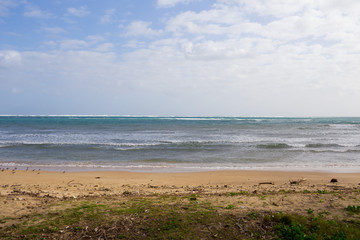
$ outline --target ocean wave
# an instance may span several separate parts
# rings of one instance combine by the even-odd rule
[[[160,158],[149,158],[151,159],[135,160],[131,162],[138,163],[168,163],[172,164],[179,163],[193,163],[190,161],[182,160],[178,159],[174,159]]]
[[[0,147],[4,147],[23,146],[93,146],[126,146],[130,147],[143,146],[153,146],[157,145],[168,144],[165,142],[145,143],[114,143],[94,142],[6,142],[0,144]]]
[[[311,149],[313,150],[309,150],[309,152],[317,154],[315,153],[360,153],[360,150],[354,149],[339,150],[327,149],[316,149],[318,150]]]
[[[11,144],[0,144],[0,148],[5,148],[10,147],[13,145]]]
[[[337,148],[344,147],[344,146],[337,144],[333,144],[317,143],[310,143],[312,144],[308,144],[304,147],[309,148]]]
[[[124,163],[120,164],[112,163],[91,162],[83,163],[85,162],[57,163],[47,163],[33,162],[29,163],[7,162],[0,162],[0,167],[10,168],[27,169],[37,169],[55,171],[122,171],[154,172],[177,172],[200,171],[233,170],[244,170],[285,171],[323,171],[346,172],[360,172],[360,163],[338,163],[334,162],[288,163],[281,163],[279,162],[275,163],[239,164],[232,163],[228,164],[220,163],[208,163],[202,164],[170,162],[152,162]]]
[[[18,142],[2,143],[0,146],[1,149],[15,149],[17,150],[22,149],[26,151],[34,149],[39,150],[46,150],[50,149],[55,150],[59,149],[63,150],[90,151],[102,150],[111,151],[121,151],[152,150],[156,150],[160,151],[168,149],[175,150],[187,150],[189,151],[201,149],[202,150],[216,151],[218,148],[227,146],[233,144],[220,141],[166,141],[154,142],[132,143],[82,143],[60,142],[55,143],[47,142]]]
[[[353,122],[351,123],[346,123],[330,124],[329,126],[330,128],[338,131],[340,130],[345,131],[350,131],[359,130],[360,128],[360,123],[358,122]]]
[[[279,149],[292,148],[292,146],[285,143],[269,143],[267,144],[262,144],[256,145],[257,148],[268,149]]]

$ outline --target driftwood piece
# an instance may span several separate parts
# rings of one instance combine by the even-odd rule
[[[266,185],[264,184],[274,185],[274,182],[260,182],[259,185]]]

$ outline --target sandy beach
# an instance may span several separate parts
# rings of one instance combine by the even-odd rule
[[[202,234],[206,239],[218,238],[219,234],[228,239],[238,239],[238,233],[245,238],[259,235],[255,239],[273,239],[271,231],[277,231],[272,225],[264,228],[266,216],[270,214],[291,214],[297,216],[311,217],[310,222],[317,218],[328,219],[330,226],[333,218],[343,222],[359,221],[359,215],[345,210],[349,206],[358,206],[360,199],[360,173],[289,172],[251,171],[228,171],[173,173],[101,172],[52,172],[35,169],[24,170],[10,169],[1,169],[0,174],[0,201],[2,208],[0,215],[0,232],[8,239],[27,238],[36,239],[40,236],[45,239],[118,239],[117,235],[127,239],[146,239],[150,236],[174,237],[185,227],[194,232],[184,236],[196,236],[196,227],[190,227],[195,222],[201,228]],[[174,220],[168,220],[174,213],[185,225],[176,225],[174,231],[165,227]],[[230,222],[231,231],[225,229],[223,221]],[[232,226],[229,218],[235,218],[239,223]],[[164,209],[163,215],[158,217],[156,209]],[[196,213],[201,214],[202,218],[190,219]],[[212,221],[204,213],[215,214]],[[159,230],[152,232],[154,227]],[[93,215],[99,211],[99,215]]]
[[[146,173],[124,172],[50,172],[38,170],[17,170],[9,169],[0,171],[0,201],[6,208],[0,213],[0,217],[17,216],[30,213],[46,203],[68,199],[75,199],[110,196],[118,197],[168,195],[176,195],[197,194],[213,202],[225,201],[229,204],[233,204],[241,197],[243,204],[236,204],[239,210],[249,209],[260,210],[294,212],[304,213],[308,209],[326,209],[340,215],[344,215],[343,208],[349,205],[357,205],[360,186],[360,173],[290,172],[248,171],[223,171],[188,173]],[[332,194],[317,194],[324,192],[340,192],[342,196],[336,196]],[[228,197],[239,193],[249,193],[237,198]],[[330,181],[335,178],[337,182]]]

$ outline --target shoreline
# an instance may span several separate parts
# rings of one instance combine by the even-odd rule
[[[11,170],[15,169],[21,171],[30,171],[39,169],[46,172],[63,172],[65,171],[71,173],[96,172],[118,172],[141,173],[166,173],[170,174],[175,173],[191,173],[216,172],[220,172],[227,171],[231,172],[236,171],[243,172],[284,172],[307,173],[320,173],[343,174],[360,174],[360,167],[324,167],[320,166],[308,167],[259,167],[221,167],[216,166],[212,167],[210,166],[206,167],[192,166],[168,166],[164,165],[153,166],[147,166],[143,165],[139,166],[132,166],[92,167],[88,167],[84,166],[80,167],[64,166],[57,166],[37,165],[8,164],[4,165],[0,164],[0,170]]]

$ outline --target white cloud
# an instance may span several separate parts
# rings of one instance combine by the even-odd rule
[[[155,30],[149,27],[151,24],[151,22],[139,21],[133,21],[126,27],[126,31],[125,35],[130,37],[143,36],[148,37],[159,36],[162,32],[163,31],[157,30]]]
[[[10,8],[17,6],[19,4],[16,1],[12,0],[0,0],[0,17],[2,17],[7,16],[10,12]]]
[[[291,15],[295,15],[300,13],[306,9],[313,1],[309,0],[298,1],[294,0],[255,0],[251,1],[231,0],[226,0],[225,2],[236,5],[237,6],[241,6],[245,11],[253,14],[257,14],[261,16],[265,16],[284,17]]]
[[[47,11],[44,11],[37,7],[32,5],[27,5],[25,8],[24,16],[28,17],[41,18],[42,18],[46,19],[51,18],[55,16],[51,13]]]
[[[67,32],[62,28],[60,27],[43,27],[42,30],[50,34],[62,34]]]
[[[132,48],[144,48],[146,45],[146,43],[142,41],[138,41],[138,40],[133,39],[129,41],[123,45],[123,47]]]
[[[189,11],[183,12],[174,17],[170,18],[167,22],[166,29],[176,35],[191,34],[202,35],[200,34],[221,35],[230,31],[230,29],[239,24],[243,24],[249,21],[245,18],[244,13],[241,8],[237,7],[231,7],[227,5],[222,4],[218,5],[214,5],[212,9],[199,12]]]
[[[87,36],[86,38],[89,43],[90,44],[94,44],[104,41],[104,37],[103,37],[99,35],[89,35],[91,36]]]
[[[187,4],[191,2],[198,1],[200,0],[157,0],[157,3],[158,7],[173,7],[178,4],[180,3],[185,4]]]
[[[100,22],[104,24],[106,23],[110,23],[114,21],[114,17],[115,15],[116,9],[108,9],[107,11],[106,9],[105,15],[104,15],[100,18]]]
[[[348,7],[342,12],[329,12],[329,6],[322,1],[316,4],[312,1],[302,1],[292,4],[285,1],[276,0],[262,1],[258,0],[250,1],[235,1],[228,0],[214,5],[211,9],[199,12],[187,11],[169,19],[166,24],[167,31],[171,32],[177,37],[191,34],[198,38],[212,38],[211,35],[220,36],[224,39],[239,39],[252,35],[261,38],[283,41],[312,40],[317,39],[320,41],[346,41],[349,39],[355,39],[359,36],[360,24],[359,18],[353,15],[354,7],[360,10],[360,5],[347,4],[353,8]],[[269,5],[275,10],[269,10],[268,15],[273,14],[277,16],[276,18],[263,18],[253,14],[262,14],[262,9]]]
[[[211,41],[208,41],[195,44],[190,43],[184,46],[185,53],[187,57],[194,59],[201,60],[213,60],[218,61],[226,59],[233,59],[238,58],[249,57],[249,55],[245,49],[240,47],[241,46],[239,43],[230,41],[218,42]]]
[[[360,20],[357,14],[360,10],[360,5],[355,1],[347,0],[340,2],[333,0],[305,1],[265,0],[220,0],[203,11],[186,11],[162,20],[165,28],[157,30],[152,28],[150,22],[134,21],[124,28],[127,43],[120,42],[115,45],[106,38],[96,35],[78,39],[47,41],[58,51],[48,52],[1,52],[0,62],[3,79],[20,79],[20,75],[40,88],[61,95],[72,94],[73,97],[83,94],[89,96],[91,103],[84,101],[84,107],[96,104],[100,100],[113,105],[113,109],[126,109],[128,114],[164,114],[215,115],[230,114],[237,115],[360,115],[358,104],[360,100],[359,64],[360,54]],[[30,83],[24,81],[18,84],[8,83],[8,89],[28,89]],[[159,6],[173,6],[180,1],[158,1]],[[116,55],[115,50],[127,52]],[[104,18],[105,24],[113,18]],[[141,40],[142,36],[151,38]],[[103,92],[102,99],[97,96]],[[69,85],[73,92],[69,94]]]
[[[94,47],[94,51],[105,52],[109,52],[113,50],[114,48],[114,44],[112,43],[105,43],[98,45],[95,49]]]
[[[140,86],[150,91],[171,92],[175,99],[177,95],[186,103],[184,92],[188,93],[187,97],[195,102],[200,102],[195,96],[201,96],[209,102],[213,101],[205,95],[217,96],[219,103],[232,109],[242,109],[239,113],[279,115],[331,115],[335,108],[338,115],[359,115],[354,102],[360,101],[360,84],[357,80],[360,73],[358,66],[360,55],[360,45],[356,43],[360,37],[360,20],[354,13],[360,11],[360,6],[354,1],[348,1],[337,10],[336,1],[284,1],[278,0],[230,1],[222,0],[212,6],[209,10],[199,11],[186,11],[170,18],[165,23],[167,32],[173,35],[168,39],[157,39],[150,44],[140,46],[132,42],[139,49],[126,55],[126,62],[131,66],[137,66],[141,71],[136,73],[133,79],[142,79]],[[341,105],[346,102],[354,112],[346,112]],[[205,102],[202,107],[206,108]]]
[[[12,32],[3,32],[7,35],[17,37],[22,37],[23,35],[18,33]]]
[[[66,39],[68,40],[63,40],[59,41],[59,45],[60,49],[68,50],[69,49],[80,49],[84,48],[88,46],[88,43],[86,41],[74,39]]]
[[[320,45],[308,46],[302,42],[284,45],[265,51],[267,45],[273,45],[265,40],[243,39],[242,46],[234,41],[217,42],[207,41],[196,43],[181,39],[163,39],[152,43],[148,48],[144,48],[122,55],[121,60],[106,48],[112,46],[106,43],[97,47],[105,47],[106,52],[100,53],[101,49],[93,49],[100,52],[82,51],[57,51],[48,53],[34,52],[19,53],[22,60],[22,67],[16,67],[2,73],[5,80],[10,76],[16,79],[18,75],[25,75],[29,82],[16,84],[9,83],[9,89],[36,86],[62,98],[66,96],[73,97],[86,94],[92,97],[92,102],[86,102],[87,106],[97,104],[100,94],[102,103],[110,104],[115,109],[127,109],[127,114],[186,114],[193,115],[202,114],[281,115],[320,115],[336,113],[346,115],[360,114],[357,106],[360,99],[360,84],[357,77],[360,73],[357,55],[328,58],[327,54],[337,54],[338,47],[333,45],[330,49]],[[248,57],[243,55],[242,49],[257,53]],[[347,105],[352,112],[344,110],[339,102]],[[321,107],[321,104],[332,104],[331,108]],[[126,103],[137,101],[138,105],[131,104],[126,108]],[[68,85],[73,87],[70,93]],[[86,43],[76,42],[81,45]],[[257,41],[257,45],[252,45]]]
[[[86,6],[80,6],[82,7],[76,8],[72,7],[67,9],[67,13],[70,15],[71,15],[78,17],[82,17],[87,15],[90,14],[90,11],[87,10]]]
[[[96,51],[100,51],[104,52],[109,51],[114,47],[112,43],[107,43],[99,44],[105,40],[105,38],[99,35],[88,35],[84,40],[78,39],[66,39],[55,41],[44,41],[43,43],[48,46],[62,51],[75,50],[81,50],[92,49]]]
[[[0,51],[0,68],[12,67],[17,66],[21,64],[21,56],[19,52],[15,51]]]
[[[48,46],[53,47],[55,47],[59,45],[54,41],[44,41],[43,43]]]

